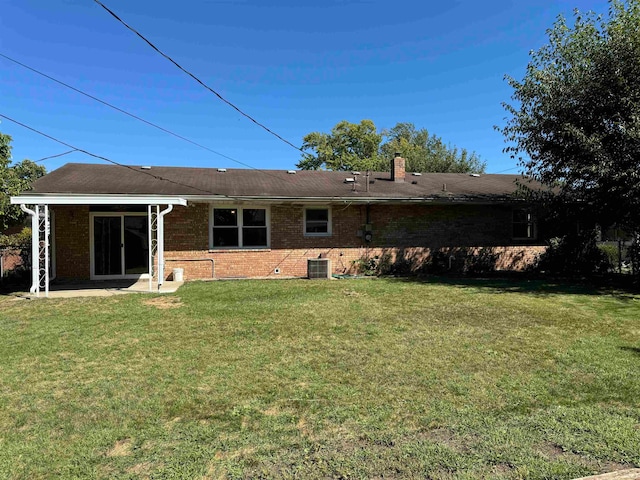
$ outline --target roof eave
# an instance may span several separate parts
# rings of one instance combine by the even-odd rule
[[[192,195],[170,196],[142,194],[69,194],[47,193],[27,193],[22,195],[11,197],[11,204],[85,205],[111,205],[115,204],[128,205],[149,205],[161,204],[186,206],[188,201],[197,202],[244,202],[270,204],[281,204],[291,203],[314,204],[340,203],[347,204],[454,204],[500,204],[524,201],[509,195],[484,196],[462,195],[439,196],[403,197],[371,197],[335,196],[317,197],[253,195],[230,196],[226,195]]]
[[[304,197],[272,196],[249,196],[245,195],[235,196],[212,196],[188,195],[184,197],[189,201],[198,202],[210,202],[214,201],[231,202],[274,203],[295,203],[316,204],[339,203],[364,204],[380,204],[391,203],[395,204],[410,203],[453,204],[466,204],[470,203],[479,204],[499,204],[511,202],[519,202],[521,199],[506,195],[498,196],[453,196],[447,197],[433,196],[411,197],[354,197],[350,196]]]
[[[187,206],[187,199],[183,196],[140,195],[104,194],[64,194],[42,193],[29,193],[21,195],[10,197],[11,204],[26,204],[71,205],[105,205],[109,204],[132,205],[176,205]]]

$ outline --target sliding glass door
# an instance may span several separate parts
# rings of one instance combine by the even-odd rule
[[[92,277],[97,279],[118,278],[135,278],[148,273],[149,268],[148,261],[149,248],[147,214],[132,214],[92,214],[92,221]]]

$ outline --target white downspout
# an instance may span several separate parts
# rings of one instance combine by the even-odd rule
[[[166,209],[159,212],[157,222],[157,233],[158,255],[158,291],[160,290],[161,286],[164,282],[164,269],[165,265],[164,260],[164,216],[172,211],[174,205],[169,205]]]
[[[35,205],[34,210],[27,208],[25,204],[20,204],[21,210],[30,215],[32,224],[32,251],[31,255],[32,279],[32,285],[30,289],[30,294],[36,293],[39,297],[39,224],[38,205]]]

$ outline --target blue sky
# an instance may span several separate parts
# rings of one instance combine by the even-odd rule
[[[372,119],[379,128],[390,128],[398,122],[410,122],[443,138],[446,142],[478,153],[492,173],[514,168],[517,164],[503,153],[504,139],[492,126],[503,124],[506,114],[500,103],[510,99],[511,90],[504,80],[505,73],[522,79],[531,49],[537,49],[547,41],[545,31],[560,13],[570,17],[574,8],[606,13],[608,2],[601,0],[390,1],[360,0],[288,1],[233,0],[168,2],[163,0],[104,0],[105,4],[182,65],[243,110],[291,142],[299,146],[305,133],[330,130],[338,121]],[[250,122],[185,75],[90,0],[8,0],[0,3],[0,52],[56,78],[239,161],[260,169],[291,169],[299,161],[300,153]],[[0,58],[0,112],[68,143],[122,163],[133,164],[241,168],[239,164],[162,133]],[[66,151],[65,147],[2,119],[0,132],[12,135],[14,162],[27,158],[34,160]],[[79,152],[42,162],[50,171],[68,162],[98,162]]]

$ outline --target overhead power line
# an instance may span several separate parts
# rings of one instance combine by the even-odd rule
[[[74,152],[78,151],[77,149],[73,149],[59,154],[52,155],[35,160],[34,162],[37,163],[54,158],[55,158],[67,155]]]
[[[248,168],[259,171],[274,178],[285,181],[282,177],[275,176],[267,171],[259,169],[251,165],[233,158],[172,131],[155,123],[145,119],[128,111],[123,109],[84,91],[49,75],[35,68],[21,62],[0,52],[1,57],[22,67],[69,89],[119,112],[143,123],[207,151],[226,159]]]
[[[209,86],[195,75],[183,67],[171,57],[162,51],[143,35],[124,21],[115,13],[99,0],[93,0],[125,27],[136,35],[146,43],[159,54],[169,61],[179,69],[190,77],[225,103],[242,115],[269,133],[290,146],[299,151],[303,151],[303,149],[295,145],[261,123],[228,100],[215,90]]]
[[[177,185],[194,189],[210,195],[220,195],[229,198],[233,198],[229,196],[220,194],[184,183],[175,181],[152,173],[148,171],[138,169],[129,165],[123,164],[104,156],[96,154],[84,149],[77,147],[58,139],[35,128],[27,125],[12,118],[0,113],[0,117],[21,126],[26,129],[60,144],[79,152],[83,153],[94,158],[108,162],[114,165],[128,169],[137,173],[148,175],[155,179],[168,182]]]

